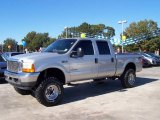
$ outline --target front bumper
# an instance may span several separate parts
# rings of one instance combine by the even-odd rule
[[[31,90],[34,86],[35,85],[37,80],[40,73],[39,72],[33,73],[22,73],[24,72],[20,73],[15,73],[7,71],[4,72],[5,78],[6,82],[7,81],[12,85],[21,89],[27,90]]]

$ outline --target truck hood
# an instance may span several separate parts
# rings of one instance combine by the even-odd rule
[[[59,56],[63,56],[64,55],[50,52],[46,52],[40,53],[41,52],[37,52],[35,53],[31,53],[19,55],[13,57],[10,59],[18,60],[26,62],[32,62],[32,63],[36,61],[39,61],[45,59],[53,58],[54,56],[54,58]]]

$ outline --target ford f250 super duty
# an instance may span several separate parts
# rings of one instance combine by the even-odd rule
[[[7,69],[5,72],[5,78],[10,84],[14,86],[15,90],[19,93],[23,95],[28,93],[31,91],[33,92],[37,100],[42,104],[46,106],[52,106],[58,104],[62,100],[63,92],[63,85],[72,82],[83,80],[92,79],[96,81],[103,79],[110,78],[114,79],[117,78],[121,81],[123,87],[128,88],[134,87],[136,78],[136,72],[142,71],[141,56],[134,54],[116,54],[109,40],[102,40],[87,38],[84,39],[80,38],[71,38],[69,39],[61,39],[57,40],[47,47],[45,51],[41,53],[32,53],[20,55],[13,57],[8,59],[7,64]]]

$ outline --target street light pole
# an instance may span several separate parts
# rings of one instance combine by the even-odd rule
[[[124,52],[123,43],[122,36],[123,38],[124,32],[124,23],[128,23],[127,22],[126,20],[117,21],[119,22],[117,23],[122,25],[122,34],[121,38],[122,42],[122,54]]]
[[[67,37],[67,33],[68,35],[67,31],[68,33],[67,28],[66,26],[65,28],[66,34],[66,39]]]

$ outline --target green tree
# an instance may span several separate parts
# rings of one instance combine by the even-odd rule
[[[46,47],[55,41],[57,40],[54,38],[50,38],[44,45],[44,47]]]
[[[34,39],[37,33],[34,31],[30,32],[24,37],[25,38],[21,40],[24,41],[25,41],[27,45],[26,47],[30,50],[32,51],[35,50],[36,45],[35,47],[34,45],[34,41],[35,43]]]
[[[128,37],[135,37],[139,36],[144,35],[148,38],[148,37],[152,37],[150,36],[149,36],[151,32],[158,29],[158,27],[157,22],[156,22],[152,20],[141,20],[143,21],[135,22],[131,23],[125,30],[125,35]]]
[[[8,39],[4,40],[3,51],[5,52],[9,51],[7,52],[12,52],[17,50],[17,41],[11,38],[6,38]]]
[[[160,50],[160,37],[156,37],[158,38],[154,38],[150,40],[145,41],[145,44],[142,45],[142,49],[145,51],[154,52],[158,50]]]
[[[115,36],[115,29],[111,27],[108,26],[104,28],[108,31],[103,33],[105,34],[105,35],[109,37],[111,37]]]
[[[152,32],[158,29],[158,27],[157,22],[156,22],[152,20],[142,20],[144,21],[134,22],[129,25],[130,26],[126,28],[124,33],[127,37],[128,38],[135,38],[141,36],[146,36],[146,37],[143,41],[139,41],[138,43],[126,46],[125,47],[126,50],[130,52],[137,51],[154,51],[158,48],[154,47],[152,50],[151,47],[153,44],[157,44],[153,42],[158,42],[152,39],[156,38],[152,36]]]
[[[87,33],[92,34],[91,27],[91,25],[85,22],[83,23],[78,27],[78,31],[83,33]]]
[[[30,32],[24,37],[25,38],[21,40],[24,41],[26,41],[27,45],[26,48],[31,51],[39,50],[40,47],[46,47],[52,42],[56,39],[52,38],[50,38],[48,33],[37,33],[34,31]]]
[[[110,27],[111,26],[106,26],[103,24],[94,24],[92,25],[85,22],[80,25],[76,27],[75,26],[73,27],[68,27],[67,30],[67,37],[73,37],[73,34],[78,33],[86,33],[90,35],[96,35],[100,33],[101,33],[107,36],[108,37],[113,37],[115,35],[115,31],[114,28]],[[59,35],[59,38],[65,38],[66,36],[66,30],[65,28],[63,32],[62,30],[62,34]]]

